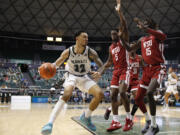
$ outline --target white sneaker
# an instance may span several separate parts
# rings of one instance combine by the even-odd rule
[[[164,104],[162,111],[165,112],[169,110],[169,108],[168,104]]]

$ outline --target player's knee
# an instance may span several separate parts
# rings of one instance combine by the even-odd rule
[[[65,92],[63,96],[62,95],[62,99],[66,102],[69,100],[72,94],[71,92]]]
[[[122,98],[126,98],[126,92],[125,91],[121,91],[120,94]]]
[[[104,95],[102,91],[97,91],[94,95],[95,98],[99,100],[103,100],[101,99],[105,96]]]
[[[149,91],[148,90],[147,95],[149,98],[153,98],[153,93],[155,92],[151,91]]]

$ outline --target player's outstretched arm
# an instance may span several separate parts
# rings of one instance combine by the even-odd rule
[[[144,24],[139,18],[135,17],[134,19],[134,23],[135,21],[137,23],[137,27],[142,30],[146,32],[147,33],[154,35],[158,40],[163,41],[167,38],[166,34],[163,33],[163,32],[153,29],[152,29],[145,25]]]
[[[57,67],[59,67],[69,56],[69,49],[67,49],[63,51],[60,56],[53,64]]]
[[[109,54],[108,59],[104,65],[100,68],[99,68],[98,72],[101,74],[103,74],[107,68],[111,66],[113,63],[112,56],[110,52],[110,47],[109,50]]]
[[[120,24],[119,36],[127,42],[129,41],[129,35],[128,31],[127,24],[126,20],[121,10],[120,11],[121,7],[121,0],[117,0],[117,6],[115,8],[119,15],[120,21],[121,26]]]

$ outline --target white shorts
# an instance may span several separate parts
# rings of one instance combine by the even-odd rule
[[[166,92],[169,93],[177,94],[178,93],[177,89],[177,85],[169,85],[167,88]]]
[[[66,87],[70,85],[74,87],[74,88],[76,87],[80,90],[84,92],[88,92],[88,91],[92,86],[97,85],[96,82],[89,78],[88,75],[84,75],[83,77],[76,76],[67,72],[66,74],[65,72],[65,81],[63,85],[63,87]]]

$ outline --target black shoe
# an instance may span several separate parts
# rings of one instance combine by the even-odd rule
[[[109,106],[106,110],[106,111],[104,115],[104,119],[107,120],[108,120],[110,115],[111,111],[109,108]]]
[[[159,128],[157,124],[157,127],[151,127],[153,126],[150,127],[145,135],[155,135],[159,132]]]
[[[151,122],[151,120],[147,120],[149,121],[146,121],[146,123],[142,130],[141,131],[142,134],[145,134],[148,130],[150,126]]]

